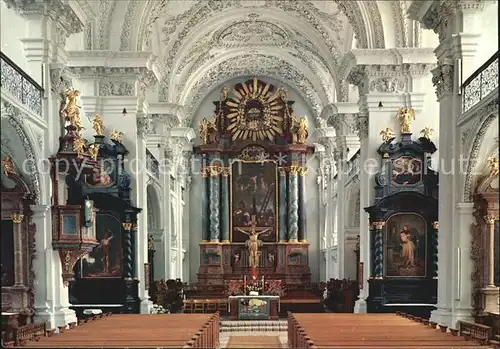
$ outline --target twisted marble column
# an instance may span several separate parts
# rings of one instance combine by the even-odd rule
[[[123,231],[123,248],[124,252],[123,259],[123,275],[124,279],[128,279],[128,280],[132,279],[133,275],[133,264],[132,237],[131,232],[133,224],[129,222],[125,222],[127,223],[122,223]]]
[[[14,251],[15,265],[20,269],[18,270],[23,270],[23,256],[22,249],[23,243],[22,238],[23,240],[22,223],[25,216],[21,213],[12,213],[13,229],[13,234],[16,240],[15,245],[17,247]],[[24,282],[23,277],[24,277],[23,273],[16,273],[15,271],[14,275],[14,286],[23,286]]]
[[[384,251],[383,240],[383,233],[382,229],[385,223],[380,221],[372,222],[372,228],[374,237],[373,252],[373,278],[383,278],[384,267],[383,264]]]
[[[208,168],[206,167],[207,163],[206,159],[204,157],[202,160],[202,168],[201,172],[202,182],[202,187],[201,204],[202,210],[201,214],[202,230],[202,241],[205,242],[209,241],[210,238],[209,221],[210,210],[209,205],[209,177]]]
[[[431,241],[432,251],[432,274],[433,278],[438,278],[438,240],[439,232],[438,223],[436,220],[433,224],[433,232]]]
[[[288,179],[289,186],[288,205],[288,231],[289,235],[288,238],[289,242],[298,242],[298,166],[291,166],[290,169]]]
[[[307,173],[307,168],[299,168],[298,175],[298,191],[299,195],[298,204],[298,216],[299,220],[298,225],[298,238],[300,242],[306,242],[307,240],[306,232],[307,226],[307,214],[305,204],[306,191],[305,184],[305,176]]]
[[[219,167],[211,167],[210,170],[209,186],[210,196],[210,242],[220,242],[220,182]]]
[[[222,192],[221,203],[222,208],[221,217],[222,228],[221,235],[221,239],[223,243],[229,243],[230,220],[229,193],[229,182],[230,178],[229,173],[229,168],[224,168],[222,171],[222,175],[221,179],[222,183],[222,187],[221,194]]]
[[[279,166],[278,170],[279,174],[278,182],[279,180],[279,237],[279,241],[282,242],[286,241],[287,231],[287,211],[288,207],[287,196],[287,182],[286,172],[285,168]]]

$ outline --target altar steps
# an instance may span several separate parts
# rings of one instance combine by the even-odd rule
[[[220,332],[286,332],[288,327],[286,320],[256,320],[252,321],[238,320],[231,321],[227,320],[223,320],[220,324]]]

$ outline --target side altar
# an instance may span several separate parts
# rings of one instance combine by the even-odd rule
[[[281,280],[284,285],[309,285],[311,276],[309,266],[305,201],[306,157],[313,153],[313,147],[307,146],[307,119],[293,117],[292,102],[288,100],[286,90],[257,79],[253,79],[235,85],[230,89],[226,87],[222,88],[219,101],[215,101],[215,115],[211,118],[205,118],[199,122],[199,135],[203,143],[194,150],[201,160],[202,190],[202,235],[200,245],[200,265],[198,273],[198,285],[226,285],[229,280],[241,280],[244,275],[263,276],[268,280]]]

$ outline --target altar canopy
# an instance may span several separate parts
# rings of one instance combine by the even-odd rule
[[[202,145],[194,149],[202,161],[202,240],[200,244],[201,261],[197,280],[202,284],[224,284],[225,280],[240,278],[244,275],[282,280],[290,284],[310,283],[310,273],[308,262],[307,226],[305,211],[304,182],[306,158],[313,150],[306,145],[307,133],[307,119],[293,116],[293,101],[288,101],[286,89],[277,87],[257,79],[253,79],[228,87],[223,87],[212,118],[203,118],[198,125]]]

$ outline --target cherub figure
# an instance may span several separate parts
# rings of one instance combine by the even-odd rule
[[[98,136],[102,136],[103,134],[104,129],[103,122],[102,118],[97,114],[93,120],[93,128]]]
[[[305,144],[308,134],[308,129],[307,118],[303,117],[299,119],[293,117],[292,128],[295,129],[293,137],[294,137],[293,143],[300,144]]]
[[[12,159],[11,156],[6,156],[3,160],[2,162],[3,166],[3,171],[5,176],[7,177],[11,174],[16,174],[14,164]]]
[[[88,151],[92,159],[92,160],[96,161],[97,159],[98,154],[100,146],[97,144],[91,144],[89,147]]]
[[[435,130],[427,126],[425,128],[420,131],[420,133],[422,136],[422,138],[425,138],[430,140],[430,138],[433,134]]]
[[[490,176],[499,176],[500,171],[499,166],[499,159],[494,157],[491,157],[487,159],[487,163],[490,170]]]
[[[120,131],[116,131],[115,129],[115,131],[111,133],[110,138],[112,140],[119,142],[121,141],[121,137],[124,133]]]
[[[277,91],[277,93],[281,100],[285,102],[287,101],[287,91],[284,87],[280,87]]]
[[[216,130],[216,119],[215,117],[211,120],[206,119],[208,118],[203,118],[198,124],[198,126],[200,137],[203,143],[204,144],[208,144],[209,140],[209,137],[212,132]]]
[[[78,128],[81,128],[82,124],[81,124],[79,107],[76,103],[77,96],[80,96],[80,92],[77,90],[69,90],[63,93],[63,95],[66,99],[66,103],[61,113],[65,121],[71,123],[69,124]]]
[[[412,108],[400,108],[397,113],[396,118],[399,120],[401,129],[401,133],[406,134],[411,133],[410,126],[411,128],[411,122],[416,119],[415,118],[415,110]]]
[[[86,143],[85,139],[84,139],[80,137],[80,138],[75,139],[73,145],[73,149],[77,154],[79,158],[82,158],[85,152],[85,147]]]
[[[388,128],[381,130],[380,134],[382,137],[382,141],[385,142],[386,142],[391,139],[394,138],[394,133],[392,129],[391,128]]]

